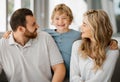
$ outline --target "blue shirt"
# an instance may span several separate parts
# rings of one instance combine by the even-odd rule
[[[76,31],[72,29],[69,30],[71,31],[64,33],[59,33],[54,30],[56,29],[45,29],[44,31],[48,32],[54,39],[60,51],[62,56],[65,63],[66,68],[67,72],[67,77],[69,77],[70,62],[71,55],[71,51],[73,42],[79,39],[80,39],[80,32],[78,31]]]

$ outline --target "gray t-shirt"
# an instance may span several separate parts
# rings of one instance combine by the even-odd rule
[[[38,34],[38,37],[36,39],[32,39],[28,41],[25,45],[26,46],[22,46],[14,41],[12,34],[11,34],[9,39],[4,39],[3,37],[0,41],[0,72],[3,68],[5,72],[9,82],[51,82],[52,76],[51,70],[51,66],[61,63],[63,63],[63,60],[61,55],[54,41],[50,35],[48,33],[40,31]]]

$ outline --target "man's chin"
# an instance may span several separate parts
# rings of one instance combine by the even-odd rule
[[[36,38],[38,34],[33,34],[35,35],[32,37],[30,38],[35,39]]]
[[[26,36],[31,39],[35,39],[36,38],[38,34],[37,33],[30,36]]]

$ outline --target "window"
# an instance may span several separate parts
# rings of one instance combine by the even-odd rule
[[[115,16],[117,27],[117,32],[120,33],[120,0],[113,0],[114,6]]]
[[[0,21],[1,19],[0,26],[0,33],[3,32],[7,31],[5,30],[10,30],[11,29],[9,24],[10,18],[12,14],[15,10],[19,8],[24,8],[22,7],[27,8],[28,8],[32,10],[33,12],[34,0],[1,0],[0,7],[0,11],[1,9],[2,13],[0,13]]]
[[[33,0],[8,0],[8,30],[10,30],[11,29],[9,24],[10,18],[13,12],[19,8],[28,8],[32,10],[33,10]]]
[[[6,0],[1,0],[0,7],[1,12],[0,15],[0,32],[2,32],[6,31]]]

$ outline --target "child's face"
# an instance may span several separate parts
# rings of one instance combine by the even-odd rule
[[[55,14],[52,21],[54,26],[55,26],[57,30],[62,30],[60,31],[64,30],[63,31],[67,29],[69,29],[69,25],[71,24],[70,18],[65,14],[67,13],[59,14],[59,12]]]

